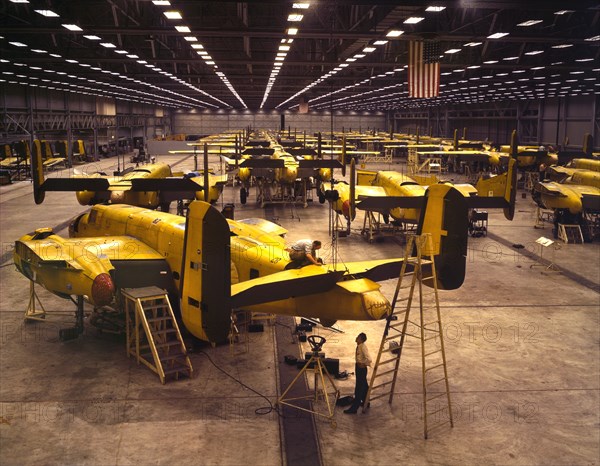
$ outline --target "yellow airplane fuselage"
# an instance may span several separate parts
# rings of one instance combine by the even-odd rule
[[[156,163],[143,166],[135,169],[122,176],[115,176],[109,178],[110,187],[108,192],[104,193],[99,193],[91,191],[80,191],[76,192],[77,201],[82,205],[92,205],[99,202],[109,202],[113,204],[128,204],[142,207],[155,208],[159,205],[159,197],[157,192],[137,192],[131,191],[131,180],[138,178],[164,178],[172,176],[171,169],[169,165],[162,163]],[[104,176],[99,174],[94,174],[90,178],[98,178]]]
[[[186,231],[186,219],[172,214],[125,205],[97,205],[88,213],[83,215],[70,227],[70,235],[74,238],[132,238],[132,244],[140,242],[168,263],[173,273],[176,288],[182,293],[181,287],[184,264],[184,246]],[[389,303],[379,290],[379,285],[369,280],[365,281],[348,280],[336,286],[334,290],[316,295],[311,298],[305,297],[300,301],[288,299],[255,306],[251,309],[262,308],[281,314],[321,318],[331,322],[340,319],[370,320],[382,318],[389,309]],[[266,232],[250,224],[227,219],[231,236],[229,245],[231,282],[232,286],[260,277],[266,277],[283,271],[290,262],[283,238]],[[182,316],[185,326],[196,336],[206,339],[201,321],[195,320],[195,314],[182,306]],[[331,270],[320,266],[308,266],[300,269],[285,272],[302,279],[305,275],[326,274]],[[110,274],[110,263],[105,263],[105,269],[94,272]],[[92,275],[86,283],[92,283],[95,277]],[[81,294],[91,297],[91,290]],[[194,206],[207,204],[199,203]]]

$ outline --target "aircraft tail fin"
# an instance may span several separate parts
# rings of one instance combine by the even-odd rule
[[[349,218],[354,219],[356,212],[356,163],[353,157],[350,166],[350,179],[349,202]]]
[[[480,178],[477,183],[476,187],[478,192],[478,196],[469,198],[468,203],[470,208],[483,208],[487,207],[494,208],[503,208],[504,214],[508,220],[512,220],[514,216],[517,187],[517,149],[516,132],[513,131],[511,142],[511,156],[508,162],[508,168],[506,172],[502,174],[488,178]]]
[[[588,133],[587,132],[584,136],[582,150],[586,156],[591,158],[593,150],[593,138],[592,134]]]
[[[468,235],[468,209],[466,198],[454,187],[445,184],[431,185],[426,191],[417,234],[431,233],[433,250],[422,251],[426,255],[433,255],[435,262],[438,288],[447,290],[458,289],[465,279]]]
[[[39,151],[36,150],[31,158],[31,165],[33,185],[34,199],[36,204],[40,204],[43,203],[45,196],[45,192],[42,188],[44,181],[42,154],[41,150]]]
[[[220,342],[227,338],[230,325],[231,305],[231,283],[229,229],[227,221],[217,210],[207,203],[194,200],[190,205],[186,225],[181,275],[181,312],[183,321],[187,329],[196,337],[211,342]]]

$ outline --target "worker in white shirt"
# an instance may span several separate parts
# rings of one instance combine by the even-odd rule
[[[365,401],[368,389],[367,374],[367,369],[371,364],[371,360],[368,349],[365,344],[367,337],[365,333],[360,333],[355,340],[357,344],[355,356],[356,363],[355,366],[355,378],[356,376],[354,401],[350,407],[343,412],[347,414],[356,414],[359,408]]]
[[[301,266],[312,264],[321,266],[322,262],[317,258],[316,251],[321,248],[321,241],[308,239],[303,239],[295,242],[290,247],[285,250],[289,252],[290,259]]]

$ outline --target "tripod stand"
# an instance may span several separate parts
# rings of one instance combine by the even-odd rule
[[[335,404],[339,396],[339,391],[336,386],[332,377],[323,363],[322,358],[318,355],[326,339],[317,335],[311,335],[307,339],[311,347],[312,354],[310,358],[290,384],[278,399],[277,403],[283,405],[321,416],[329,419],[335,428],[336,423],[333,420]],[[295,397],[287,397],[288,393],[301,378],[303,374],[313,371],[314,379],[314,392],[306,395]],[[326,410],[319,410],[318,403],[320,399],[324,400],[326,406]],[[302,400],[311,401],[312,405],[304,403],[304,407],[300,405]],[[330,393],[327,388],[327,380],[333,389]],[[321,384],[321,388],[319,388],[319,380]],[[305,406],[311,406],[311,409]]]

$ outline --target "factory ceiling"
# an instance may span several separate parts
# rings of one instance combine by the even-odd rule
[[[275,110],[296,109],[301,101],[307,101],[312,109],[361,111],[411,109],[458,103],[464,104],[576,95],[598,95],[600,64],[600,4],[596,1],[517,1],[511,0],[415,1],[317,0],[302,2],[283,1],[73,0],[2,0],[0,15],[0,83],[13,83],[29,87],[48,88],[153,104],[171,108]],[[409,98],[407,83],[408,48],[411,40],[433,41],[439,49],[441,80],[439,97],[424,99]]]

